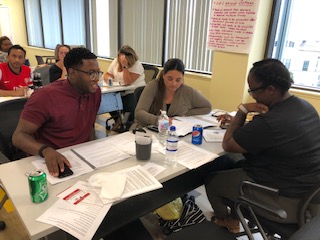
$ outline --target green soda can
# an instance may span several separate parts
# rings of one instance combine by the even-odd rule
[[[48,199],[48,190],[47,183],[46,174],[44,171],[40,170],[34,170],[33,172],[28,174],[29,190],[30,191],[31,201],[34,203],[41,203]]]

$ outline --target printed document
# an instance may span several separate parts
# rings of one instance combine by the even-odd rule
[[[182,165],[188,168],[189,169],[194,169],[199,167],[213,160],[219,156],[219,155],[216,154],[208,151],[204,149],[198,147],[192,144],[188,143],[184,141],[179,141],[179,143],[177,155],[177,162]]]
[[[124,199],[133,196],[147,192],[157,189],[162,188],[162,184],[155,178],[145,169],[142,166],[139,165],[132,167],[115,172],[116,173],[121,173],[125,175],[126,177],[126,183],[124,191],[122,194],[120,199]],[[111,203],[115,201],[116,200],[111,199],[101,198],[102,202],[105,204]],[[101,188],[94,187],[93,189],[95,190],[97,194],[101,197]]]
[[[72,170],[74,174],[70,176],[63,178],[59,178],[51,176],[48,171],[47,167],[44,160],[40,158],[32,162],[34,166],[38,169],[42,169],[47,175],[47,179],[50,184],[56,184],[76,177],[92,171],[96,168],[107,166],[126,159],[131,156],[116,147],[106,143],[106,140],[103,141],[98,141],[88,145],[73,148],[69,150],[57,150],[62,154],[68,159],[72,166],[71,170]]]
[[[46,211],[39,217],[38,216],[37,221],[43,222],[57,227],[72,235],[78,239],[83,240],[92,239],[96,231],[112,205],[111,203],[106,205],[102,204],[89,184],[80,180],[78,183],[58,195],[59,199]],[[86,193],[80,196],[78,193]],[[82,198],[85,198],[81,201],[78,201]],[[82,197],[87,196],[89,197]]]
[[[215,117],[212,117],[210,113],[205,115],[199,115],[183,117],[174,117],[172,124],[172,125],[176,127],[176,132],[178,136],[185,136],[190,133],[192,132],[193,128],[194,125],[199,124],[204,128],[218,126],[218,123]]]

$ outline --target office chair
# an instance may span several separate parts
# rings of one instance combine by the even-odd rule
[[[42,84],[44,86],[50,84],[50,78],[49,71],[51,67],[51,65],[46,65],[48,66],[39,67],[35,68],[34,73],[39,73],[41,74]]]
[[[1,115],[0,122],[0,151],[11,161],[19,159],[26,156],[24,152],[12,145],[12,135],[15,130],[19,120],[21,111],[22,111],[24,106],[27,101],[27,98],[20,98],[16,99],[10,100],[0,103],[0,117]]]
[[[45,56],[35,55],[37,62],[38,65],[46,64],[50,65],[54,64],[56,60],[54,56]],[[46,61],[44,61],[44,58],[46,58]]]
[[[219,239],[223,240],[236,239],[235,237],[247,235],[249,240],[254,240],[252,233],[260,232],[264,240],[272,240],[276,239],[289,240],[300,240],[304,239],[313,240],[320,240],[320,215],[317,214],[317,211],[311,211],[315,208],[320,205],[319,197],[320,189],[320,183],[314,186],[301,200],[297,213],[299,217],[299,224],[291,224],[274,222],[260,216],[261,211],[280,218],[286,218],[287,214],[284,210],[260,202],[247,196],[244,190],[247,187],[254,188],[269,192],[271,194],[278,194],[278,189],[268,187],[248,181],[243,181],[240,187],[240,196],[236,202],[226,201],[226,204],[236,211],[243,226],[245,231],[241,233],[233,234],[227,231],[221,227],[211,222],[206,221],[183,229],[167,238],[169,240],[188,240],[199,239],[204,240]],[[252,222],[252,218],[257,227],[253,229]],[[309,204],[314,204],[312,209]],[[245,220],[249,220],[249,223]]]
[[[265,216],[275,216],[281,219],[285,219],[287,215],[286,211],[259,201],[249,196],[245,192],[245,188],[257,189],[265,191],[271,194],[277,195],[280,190],[272,188],[259,184],[253,183],[249,181],[243,181],[240,188],[240,195],[237,202],[235,204],[235,209],[249,239],[253,240],[252,229],[249,225],[253,223],[257,226],[257,229],[261,234],[264,239],[290,239],[298,230],[302,228],[314,217],[318,217],[320,205],[320,183],[315,185],[300,201],[297,213],[299,223],[295,224],[291,223],[281,223],[273,221],[261,216],[262,211]],[[312,233],[311,235],[303,239],[320,239],[315,237]],[[250,224],[247,224],[246,219],[248,219]]]
[[[145,82],[148,83],[153,80],[156,79],[157,75],[158,75],[159,69],[156,67],[152,65],[142,64],[144,68],[145,78]]]
[[[139,87],[135,89],[133,94],[134,96],[134,109],[135,109],[141,95],[142,91],[143,91],[145,86],[140,86],[142,87]],[[134,113],[135,112],[131,113],[134,114]]]

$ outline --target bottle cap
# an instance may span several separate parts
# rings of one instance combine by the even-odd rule
[[[170,126],[170,131],[176,131],[176,127],[174,126]]]

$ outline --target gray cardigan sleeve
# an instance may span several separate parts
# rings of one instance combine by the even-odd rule
[[[149,125],[158,125],[158,116],[152,115],[154,114],[149,113],[150,109],[155,97],[158,90],[158,82],[159,81],[155,80],[147,84],[142,93],[137,104],[135,111],[135,117],[139,124],[140,125],[144,126]]]
[[[176,92],[172,101],[169,109],[167,113],[169,117],[180,116],[202,115],[211,112],[211,105],[209,101],[198,91],[189,86],[183,84]],[[147,84],[141,95],[135,111],[135,117],[139,124],[143,126],[151,124],[154,125],[158,125],[158,116],[149,113],[150,109],[155,97],[158,90],[158,82],[159,81],[155,80]],[[166,106],[163,98],[163,110],[166,110]]]
[[[186,114],[186,116],[199,115],[207,114],[211,111],[212,107],[210,102],[202,95],[201,96],[200,92],[194,89],[192,89],[192,96],[191,103],[192,107]]]

